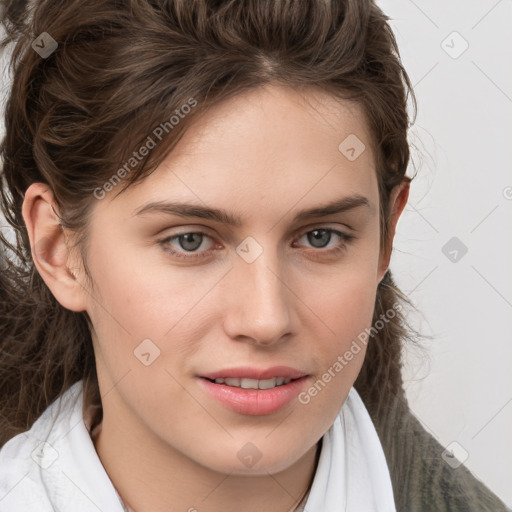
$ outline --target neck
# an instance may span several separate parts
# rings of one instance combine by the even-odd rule
[[[131,512],[184,512],[199,512],[207,508],[208,512],[221,512],[238,509],[242,501],[245,510],[270,510],[286,512],[293,512],[308,494],[315,474],[321,447],[321,440],[289,468],[278,473],[261,476],[222,474],[198,464],[180,452],[162,444],[161,440],[154,439],[138,429],[118,428],[123,424],[118,417],[112,418],[105,414],[102,422],[94,432],[93,441],[100,460],[126,507]]]

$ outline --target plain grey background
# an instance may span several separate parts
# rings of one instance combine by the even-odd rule
[[[457,457],[466,458],[465,464],[508,505],[512,506],[512,267],[512,1],[379,0],[378,4],[390,18],[405,67],[411,79],[418,102],[418,115],[410,136],[418,174],[412,184],[409,202],[398,224],[391,267],[402,290],[413,300],[420,312],[413,318],[420,331],[434,338],[423,343],[428,348],[429,361],[422,360],[417,350],[410,350],[404,375],[411,407],[428,430]],[[415,174],[412,164],[407,175]]]
[[[413,300],[419,311],[412,320],[421,332],[434,338],[424,342],[430,357],[425,361],[417,350],[408,350],[404,376],[411,407],[425,427],[508,505],[512,507],[512,371],[512,195],[512,1],[456,0],[379,0],[378,4],[391,19],[390,23],[396,35],[403,62],[411,78],[418,101],[418,116],[409,136],[413,147],[413,160],[408,175],[419,172],[412,184],[409,202],[399,222],[391,266],[399,286]],[[10,84],[4,72],[1,87],[4,92]]]

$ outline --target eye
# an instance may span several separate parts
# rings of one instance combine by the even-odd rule
[[[170,236],[158,241],[161,246],[175,257],[189,260],[207,257],[207,253],[210,252],[215,244],[212,239],[207,233],[200,232],[186,232]],[[321,251],[313,251],[322,254],[332,254],[346,248],[347,243],[356,237],[354,235],[350,235],[331,228],[318,228],[304,233],[298,240],[306,239],[311,246],[316,249],[325,249]],[[333,239],[339,241],[326,250]],[[205,240],[210,240],[210,243],[205,243]]]
[[[338,238],[338,242],[324,252],[330,253],[345,248],[346,243],[356,237],[331,228],[316,228],[318,229],[311,230],[303,234],[298,240],[306,239],[311,246],[317,249],[324,249],[333,239],[333,234],[335,239]]]
[[[177,234],[158,241],[164,248],[167,251],[179,258],[189,259],[204,256],[203,253],[208,252],[208,250],[198,251],[199,248],[204,247],[203,241],[204,242],[206,238],[212,240],[210,236],[202,232],[187,232],[185,233]]]

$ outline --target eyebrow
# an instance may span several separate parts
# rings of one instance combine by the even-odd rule
[[[152,213],[161,213],[183,217],[195,217],[214,221],[236,227],[242,226],[242,219],[224,210],[187,203],[158,201],[148,203],[135,211],[133,215],[136,216]],[[372,206],[366,197],[357,194],[345,197],[314,208],[302,210],[298,212],[294,219],[296,221],[303,221],[344,212],[362,207],[372,210]]]

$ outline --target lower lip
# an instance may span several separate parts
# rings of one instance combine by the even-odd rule
[[[274,413],[281,409],[290,403],[296,398],[304,384],[307,376],[288,382],[288,384],[265,390],[248,389],[233,387],[223,384],[216,384],[204,378],[199,379],[200,383],[211,396],[233,411],[243,414],[252,415],[266,415]]]

